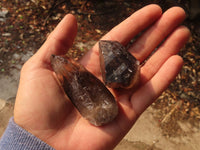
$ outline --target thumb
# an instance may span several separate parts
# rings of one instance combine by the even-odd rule
[[[50,63],[50,57],[52,54],[59,55],[65,54],[70,47],[71,47],[76,36],[77,30],[77,23],[76,19],[73,15],[69,14],[64,17],[54,30],[49,36],[45,42],[35,55],[35,59],[38,60],[36,61],[45,65]]]

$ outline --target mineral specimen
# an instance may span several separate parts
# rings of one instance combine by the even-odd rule
[[[107,86],[111,87],[112,88],[123,88],[128,89],[133,87],[137,84],[139,80],[140,68],[139,61],[127,51],[125,47],[118,42],[116,41],[109,41],[103,40],[99,42],[100,64],[103,80]]]
[[[52,55],[50,61],[51,59],[51,63],[52,67],[56,74],[58,79],[60,82],[66,94],[77,109],[83,117],[96,126],[100,126],[112,121],[117,115],[118,113],[118,106],[113,96],[110,92],[99,79],[98,79],[91,73],[86,70],[82,65],[75,61],[65,56],[58,56]]]

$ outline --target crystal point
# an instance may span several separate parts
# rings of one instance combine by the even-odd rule
[[[99,79],[98,79],[91,73],[85,69],[82,65],[75,61],[65,56],[58,56],[52,55],[51,58],[51,63],[52,67],[56,74],[66,94],[77,109],[83,117],[87,119],[88,121],[96,126],[100,126],[106,124],[110,122],[117,116],[118,112],[118,106],[113,95],[110,92]]]
[[[131,88],[137,84],[139,80],[139,76],[140,68],[139,61],[127,51],[125,47],[119,43],[120,42],[114,41],[103,40],[99,42],[99,45],[100,61],[102,76],[104,81],[106,85],[112,88],[127,88],[125,89]]]

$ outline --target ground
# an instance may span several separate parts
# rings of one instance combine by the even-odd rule
[[[177,1],[169,0],[162,1],[158,0],[144,1],[125,1],[120,0],[114,1],[104,1],[96,2],[83,0],[66,2],[62,0],[56,1],[34,0],[25,2],[15,1],[8,1],[4,0],[0,2],[0,79],[0,118],[1,122],[0,127],[0,136],[1,136],[7,124],[9,117],[12,116],[13,105],[16,95],[19,78],[20,69],[25,61],[35,53],[45,40],[48,35],[62,18],[67,13],[71,13],[76,16],[78,23],[78,34],[73,47],[69,51],[69,55],[75,59],[78,59],[86,53],[96,41],[113,27],[130,15],[136,10],[149,3],[158,3],[165,10],[171,6],[178,5],[184,8],[187,13],[187,19],[183,24],[187,26],[191,31],[191,36],[189,41],[180,53],[184,60],[184,66],[177,78],[170,86],[156,101],[139,119],[136,124],[122,141],[115,149],[132,149],[136,150],[149,149],[157,150],[180,149],[184,150],[188,149],[195,150],[199,150],[200,126],[200,67],[200,21],[191,14],[190,5],[189,0],[181,0]]]

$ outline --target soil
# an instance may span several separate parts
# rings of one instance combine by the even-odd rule
[[[60,0],[56,1],[52,0],[48,1],[44,0],[37,0],[27,1],[13,0],[9,1],[3,0],[0,3],[0,83],[1,87],[0,98],[8,101],[14,101],[16,94],[19,78],[19,73],[21,68],[25,61],[35,53],[45,40],[48,35],[55,27],[59,21],[63,18],[65,14],[70,13],[76,16],[78,23],[78,34],[73,46],[69,51],[68,54],[75,59],[78,59],[84,55],[92,46],[98,40],[113,27],[122,21],[140,8],[151,3],[156,3],[160,5],[164,11],[173,6],[180,6],[184,8],[187,14],[187,19],[182,23],[191,30],[191,36],[188,42],[179,54],[184,58],[184,66],[177,78],[170,86],[157,100],[151,107],[150,110],[152,118],[156,123],[152,128],[159,128],[157,137],[161,139],[175,139],[182,137],[189,133],[191,140],[195,141],[195,138],[192,133],[200,131],[200,48],[200,21],[196,14],[192,14],[191,1],[187,0],[181,0],[177,1],[169,0],[158,0],[130,1],[126,0],[96,1],[85,0],[73,1],[68,1]],[[127,137],[120,143],[118,148],[125,149],[130,149],[134,147],[136,149],[160,149],[163,145],[156,141],[157,139],[152,143],[147,140],[143,137],[140,139]],[[4,114],[0,115],[0,119],[5,118],[3,122],[7,122],[8,118],[13,114]],[[5,129],[5,125],[0,124],[1,128]],[[141,120],[140,126],[143,126],[146,127]],[[162,142],[170,145],[168,140]],[[143,121],[148,120],[147,116]],[[150,132],[146,134],[151,134],[155,132]],[[3,107],[0,112],[2,114]],[[149,119],[149,124],[152,124]]]

